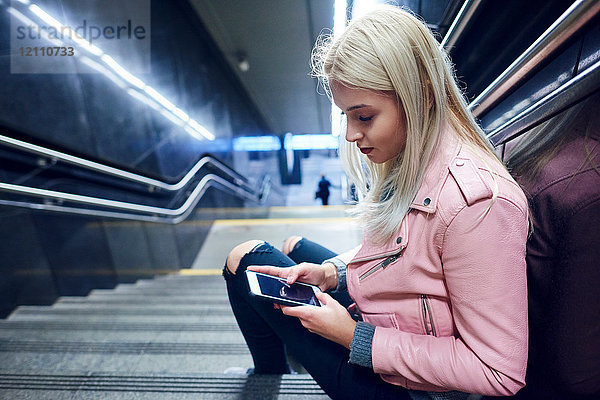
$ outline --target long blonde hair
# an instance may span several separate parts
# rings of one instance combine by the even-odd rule
[[[568,142],[583,137],[585,150],[584,161],[580,167],[582,169],[590,164],[600,175],[600,167],[594,164],[590,138],[591,132],[597,125],[600,120],[597,113],[600,102],[600,91],[591,97],[573,106],[528,132],[523,134],[522,138],[518,139],[518,143],[511,149],[506,160],[509,169],[515,178],[522,183],[536,181],[544,168]]]
[[[452,66],[446,53],[441,49],[427,26],[408,11],[392,6],[381,6],[360,18],[353,20],[339,37],[323,36],[317,41],[312,58],[313,75],[320,79],[326,91],[330,96],[330,82],[334,81],[346,86],[383,92],[394,92],[405,116],[407,141],[404,151],[395,158],[382,164],[375,164],[359,152],[358,148],[345,140],[341,131],[340,156],[347,174],[356,185],[361,198],[355,210],[366,230],[371,233],[374,242],[383,242],[394,234],[409,209],[438,143],[443,124],[448,124],[463,143],[487,153],[497,160],[490,144],[468,110],[466,101],[455,80]]]

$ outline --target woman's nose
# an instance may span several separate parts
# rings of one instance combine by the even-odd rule
[[[360,130],[352,129],[351,127],[347,127],[346,134],[346,140],[349,142],[354,142],[358,140],[364,136]]]

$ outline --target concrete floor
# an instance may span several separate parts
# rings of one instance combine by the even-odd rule
[[[352,248],[359,244],[361,240],[361,230],[353,220],[346,215],[347,206],[307,206],[303,207],[273,207],[269,209],[265,218],[249,219],[224,219],[216,220],[212,226],[208,236],[204,243],[193,264],[191,269],[219,270],[224,264],[225,259],[230,250],[236,245],[242,242],[253,239],[265,240],[279,248],[287,237],[294,235],[303,236],[323,245],[334,251],[339,253]]]

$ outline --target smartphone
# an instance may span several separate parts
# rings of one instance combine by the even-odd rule
[[[316,286],[299,282],[288,284],[285,279],[253,271],[246,270],[246,274],[250,290],[250,294],[264,300],[284,305],[293,306],[308,305],[317,306],[321,306],[315,294],[320,289]]]

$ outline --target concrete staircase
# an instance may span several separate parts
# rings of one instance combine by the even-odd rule
[[[20,306],[5,320],[0,320],[0,399],[38,399],[42,400],[83,399],[316,399],[329,399],[308,375],[256,376],[224,375],[223,371],[231,366],[252,367],[252,360],[229,306],[224,282],[221,276],[199,276],[165,275],[131,284],[122,284],[111,290],[94,290],[86,297],[62,297],[53,306]]]

